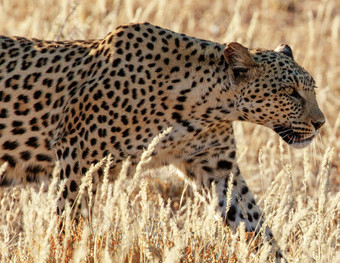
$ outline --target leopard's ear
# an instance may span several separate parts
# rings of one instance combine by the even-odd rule
[[[293,59],[294,59],[292,50],[289,45],[285,44],[281,44],[279,45],[278,45],[274,51],[282,53]]]
[[[236,42],[227,43],[224,53],[225,58],[229,66],[234,70],[244,70],[246,71],[252,67],[256,65],[255,62],[252,57],[247,48],[240,44]]]

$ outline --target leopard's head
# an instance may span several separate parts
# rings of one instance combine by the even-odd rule
[[[248,49],[235,42],[227,44],[224,54],[228,65],[228,71],[237,99],[236,106],[239,120],[245,120],[266,126],[274,130],[290,145],[297,148],[301,148],[310,144],[320,128],[325,122],[325,118],[318,105],[315,92],[316,85],[314,80],[309,73],[295,62],[291,48],[287,45],[281,44],[274,50],[252,49]]]

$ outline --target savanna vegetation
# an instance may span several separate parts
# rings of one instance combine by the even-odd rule
[[[193,36],[223,43],[237,41],[246,46],[273,49],[280,43],[288,43],[292,48],[296,60],[314,76],[318,87],[316,91],[319,105],[327,120],[320,133],[309,148],[301,150],[290,149],[272,130],[251,124],[238,122],[234,124],[238,146],[239,165],[266,216],[266,222],[271,228],[288,262],[340,262],[340,79],[340,2],[336,0],[321,1],[271,0],[229,0],[200,1],[196,0],[74,0],[0,0],[0,34],[40,38],[56,40],[101,38],[120,24],[146,21]],[[177,171],[170,167],[144,173],[137,172],[134,178],[126,178],[127,161],[114,184],[105,179],[96,196],[89,195],[90,217],[75,225],[68,214],[70,207],[61,218],[54,211],[60,191],[55,176],[50,185],[22,185],[0,189],[0,262],[268,262],[271,258],[270,245],[261,237],[246,233],[242,224],[236,232],[230,231],[216,214],[214,196],[209,202],[177,176]],[[91,175],[99,166],[108,167],[109,159],[104,159],[96,166],[91,168],[84,180],[80,194],[91,190]],[[149,161],[148,150],[142,162]],[[7,167],[1,166],[0,173]]]

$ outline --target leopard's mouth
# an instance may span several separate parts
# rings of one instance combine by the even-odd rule
[[[289,128],[282,126],[278,126],[274,128],[274,131],[279,134],[284,141],[291,146],[295,148],[303,148],[309,145],[313,140],[316,134],[316,133],[310,136],[306,136],[305,134],[300,134],[295,132],[290,128]]]

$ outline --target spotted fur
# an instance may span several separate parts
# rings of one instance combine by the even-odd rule
[[[2,185],[48,179],[56,160],[60,160],[61,168],[60,179],[69,178],[62,200],[74,201],[82,177],[91,164],[112,153],[113,161],[110,174],[115,175],[120,169],[122,161],[130,155],[132,162],[131,175],[143,152],[153,138],[168,127],[174,128],[154,149],[152,165],[145,168],[154,168],[172,164],[178,168],[188,180],[199,188],[211,189],[212,182],[216,185],[220,212],[234,229],[240,222],[244,222],[248,231],[253,231],[263,223],[263,217],[237,166],[236,149],[232,125],[233,120],[248,121],[266,126],[274,130],[290,145],[300,147],[308,145],[324,122],[324,118],[317,104],[314,91],[315,83],[312,77],[294,61],[293,54],[289,46],[281,45],[276,50],[248,49],[235,42],[224,45],[179,34],[147,23],[120,26],[101,40],[56,42],[18,37],[0,37],[0,159],[10,165],[2,180]],[[234,174],[231,207],[226,214],[226,195],[229,175]],[[99,171],[96,183],[103,174]]]

